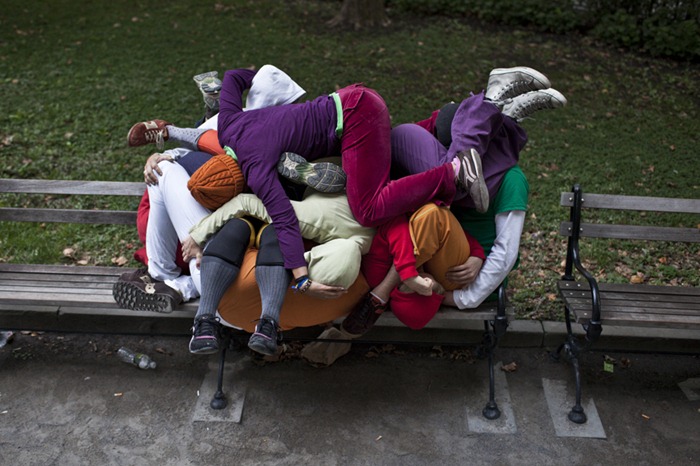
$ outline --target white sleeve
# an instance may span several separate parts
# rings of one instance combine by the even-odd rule
[[[454,291],[454,301],[459,309],[476,308],[491,294],[506,277],[516,262],[518,255],[520,240],[524,225],[525,217],[525,211],[518,210],[501,213],[495,216],[496,238],[493,246],[474,282],[465,288]]]

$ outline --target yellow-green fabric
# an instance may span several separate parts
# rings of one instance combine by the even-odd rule
[[[328,285],[348,286],[355,282],[360,269],[361,255],[368,252],[375,232],[373,228],[364,227],[356,221],[350,209],[345,193],[329,194],[310,191],[303,201],[291,201],[298,219],[302,236],[319,244],[306,253],[305,257],[309,266],[309,274],[312,279]],[[251,216],[270,223],[270,219],[262,202],[254,194],[240,194],[206,217],[191,229],[190,235],[201,246],[229,220],[236,217]]]

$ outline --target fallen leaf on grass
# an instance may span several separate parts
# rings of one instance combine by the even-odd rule
[[[114,257],[111,259],[112,263],[118,266],[122,266],[128,263],[128,259],[123,256],[118,256],[120,257]]]

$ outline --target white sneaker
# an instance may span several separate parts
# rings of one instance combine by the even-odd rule
[[[500,102],[524,93],[551,87],[549,79],[543,74],[529,67],[515,67],[511,68],[499,68],[492,70],[489,76],[487,87],[485,94],[485,98],[494,102]]]
[[[519,95],[505,102],[502,110],[503,114],[512,118],[519,122],[526,118],[530,117],[537,110],[562,108],[567,104],[567,100],[559,91],[550,88],[542,90],[534,91]]]

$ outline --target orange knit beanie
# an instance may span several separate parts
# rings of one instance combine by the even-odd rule
[[[188,182],[188,188],[195,199],[202,205],[210,210],[214,210],[242,192],[245,188],[245,180],[238,164],[232,157],[226,154],[220,154],[213,157],[198,169],[197,169]]]

